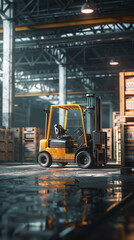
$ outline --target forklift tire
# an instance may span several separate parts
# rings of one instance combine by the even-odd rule
[[[41,166],[45,168],[50,167],[52,163],[52,159],[50,154],[47,152],[43,152],[41,153],[40,153],[38,157],[38,161]]]
[[[92,161],[92,159],[90,153],[86,151],[80,151],[76,156],[76,162],[78,165],[80,167],[84,169],[88,169],[87,168],[91,167]]]
[[[69,163],[66,162],[61,162],[57,163],[59,167],[63,167]]]

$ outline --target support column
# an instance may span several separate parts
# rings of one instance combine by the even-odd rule
[[[2,121],[2,125],[8,128],[14,127],[14,45],[15,39],[14,32],[15,28],[13,18],[13,11],[14,13],[13,6],[13,0],[12,1],[10,0],[11,3],[8,5],[4,0],[3,10],[7,8],[6,13],[6,19],[4,16],[3,27],[3,108],[2,113],[3,111]]]
[[[27,107],[27,127],[30,127],[31,113],[31,100],[28,100]]]
[[[66,57],[63,58],[65,59],[63,59],[61,64],[59,64],[59,104],[66,104],[67,98],[66,80]],[[61,124],[64,128],[65,112],[65,111],[61,109],[59,109],[59,124]]]

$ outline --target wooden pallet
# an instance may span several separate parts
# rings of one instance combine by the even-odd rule
[[[7,141],[0,141],[0,151],[2,151],[2,152],[7,150]]]
[[[0,162],[7,162],[7,151],[0,151]]]
[[[0,141],[6,141],[6,129],[4,129],[0,128]]]
[[[26,128],[22,128],[22,139],[38,139],[43,138],[44,131],[43,130],[43,129],[35,127],[24,127]]]

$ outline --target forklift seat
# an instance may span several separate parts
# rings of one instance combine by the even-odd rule
[[[55,133],[58,138],[59,138],[64,135],[65,135],[67,130],[66,130],[60,125],[56,124],[54,125],[55,131]]]
[[[69,140],[73,140],[73,136],[69,135],[66,135],[67,130],[66,130],[60,125],[56,124],[54,125],[55,131],[55,133],[58,139]]]

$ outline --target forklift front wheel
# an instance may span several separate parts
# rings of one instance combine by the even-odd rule
[[[85,169],[90,167],[92,162],[91,156],[89,152],[85,151],[80,151],[76,156],[76,162],[78,165],[80,167]]]
[[[52,159],[50,154],[46,152],[41,152],[43,153],[40,153],[38,157],[38,161],[41,166],[45,168],[48,167],[50,167],[52,163]]]

